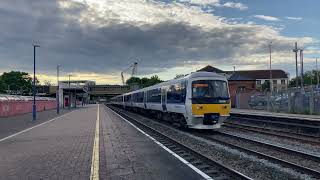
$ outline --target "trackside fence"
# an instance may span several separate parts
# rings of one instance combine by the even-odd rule
[[[298,114],[309,114],[320,115],[320,88],[316,88],[315,86],[309,86],[302,88],[291,88],[287,90],[278,91],[270,93],[271,92],[259,92],[255,91],[243,92],[237,92],[235,99],[235,104],[236,108],[243,109],[263,110],[271,112],[293,113]]]
[[[4,95],[0,95],[0,117],[8,117],[21,114],[32,112],[33,98],[34,97],[26,96],[20,96]],[[42,111],[56,108],[56,98],[38,97],[36,99],[37,111]]]

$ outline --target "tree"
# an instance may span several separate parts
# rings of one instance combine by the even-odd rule
[[[185,76],[187,75],[181,74],[177,74],[174,79],[177,79]]]
[[[261,86],[261,90],[264,91],[270,91],[270,81],[265,81]]]
[[[10,72],[4,72],[1,76],[1,83],[2,85],[0,87],[2,92],[6,91],[9,93],[17,94],[29,93],[32,87],[32,79],[29,75],[29,74],[25,72],[16,71],[12,71]]]
[[[155,76],[152,76],[149,80],[146,85],[146,87],[151,86],[162,82],[164,81],[160,80],[160,79],[157,75],[153,75]]]
[[[311,71],[309,71],[305,72],[303,77],[304,85],[316,85],[317,83],[317,71],[315,70]],[[296,86],[296,82],[297,80],[300,87],[301,83],[301,77],[297,78],[296,76],[295,78],[291,79],[289,83],[290,88],[291,87],[295,87]],[[318,73],[319,75],[319,79],[320,77],[320,71]]]
[[[141,79],[141,87],[143,88],[148,86],[147,83],[148,85],[149,78],[144,77],[142,78]]]
[[[141,83],[141,79],[138,77],[133,77],[129,78],[126,82],[126,84],[131,85],[136,85],[136,84],[140,85]]]
[[[47,86],[51,86],[52,84],[50,80],[44,80],[44,85]]]
[[[4,93],[5,91],[5,85],[0,75],[0,93]]]
[[[126,82],[126,84],[131,85],[129,86],[138,85],[142,88],[150,86],[163,82],[157,75],[155,75],[150,78],[142,77],[144,78],[133,77],[129,78]]]

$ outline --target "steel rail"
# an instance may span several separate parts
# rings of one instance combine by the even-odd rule
[[[238,136],[236,135],[231,134],[224,132],[217,131],[216,133],[221,135],[230,137],[236,139],[246,141],[250,143],[254,143],[271,148],[276,149],[283,152],[289,152],[289,153],[297,155],[302,156],[305,158],[307,158],[314,161],[320,162],[320,156],[313,155],[308,153],[297,150],[292,149],[285,147],[284,147],[270,143],[260,141],[247,138]]]
[[[246,131],[249,131],[267,135],[277,136],[278,137],[285,138],[293,140],[299,141],[310,144],[315,145],[320,145],[320,138],[319,141],[311,139],[309,138],[316,138],[312,136],[311,137],[306,135],[288,132],[275,129],[261,127],[248,125],[244,124],[240,124],[231,122],[228,122],[223,125],[223,126],[229,128],[234,128]]]
[[[168,144],[173,144],[179,147],[180,147],[190,153],[193,154],[206,162],[211,165],[215,168],[222,169],[223,172],[232,177],[230,178],[233,179],[251,180],[253,179],[233,169],[222,164],[221,163],[209,158],[205,155],[201,154],[192,148],[186,145],[181,143],[176,140],[149,126],[144,124],[136,119],[131,117],[127,114],[125,114],[117,109],[111,106],[107,106],[118,113],[126,119],[149,131],[150,131],[154,134],[156,134],[162,138],[167,139],[170,143]]]
[[[308,174],[313,176],[316,178],[320,178],[320,172],[307,167],[302,166],[295,163],[290,162],[276,157],[259,152],[248,148],[242,147],[238,145],[232,144],[225,141],[220,140],[215,138],[214,137],[198,133],[194,133],[194,134],[207,140],[211,141],[230,147],[234,149],[237,149],[241,151],[246,153],[255,155],[264,159],[277,163],[281,164],[286,167],[297,170],[299,172]]]

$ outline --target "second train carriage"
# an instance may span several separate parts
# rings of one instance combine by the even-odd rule
[[[182,126],[197,129],[213,129],[220,128],[221,125],[229,116],[231,106],[227,80],[224,76],[209,72],[196,72],[181,78],[172,80],[171,80],[152,86],[111,98],[111,103],[125,108],[153,115],[160,119],[166,120],[174,123],[178,123]]]

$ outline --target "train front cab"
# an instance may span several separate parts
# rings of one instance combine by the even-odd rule
[[[189,112],[186,118],[188,126],[195,129],[215,129],[220,128],[223,123],[230,115],[231,104],[230,103],[230,99],[227,81],[224,78],[218,79],[207,78],[209,79],[194,79],[188,83],[190,91],[186,100],[187,110]]]

